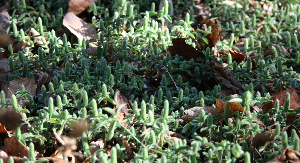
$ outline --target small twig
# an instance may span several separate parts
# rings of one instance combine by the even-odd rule
[[[159,59],[157,59],[163,66],[166,70],[170,77],[178,92],[180,92],[180,91],[177,86],[173,79],[173,78],[166,67],[164,65]]]
[[[62,140],[60,136],[52,129],[52,131],[53,135],[56,139],[62,146],[66,146],[66,142],[65,144],[64,140]]]

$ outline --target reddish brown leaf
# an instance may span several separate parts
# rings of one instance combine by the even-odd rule
[[[205,23],[208,29],[208,27],[211,27],[211,31],[212,33],[208,35],[207,34],[207,38],[208,38],[210,43],[210,47],[215,47],[215,46],[222,38],[221,30],[219,29],[218,24],[215,18],[214,19],[206,20],[205,19]]]
[[[67,13],[72,12],[76,15],[78,15],[84,11],[89,8],[89,6],[93,4],[95,2],[97,2],[97,0],[70,0],[68,6],[69,4],[69,8],[67,12]]]
[[[29,155],[29,147],[25,147],[14,137],[9,137],[11,138],[6,138],[4,143],[4,147],[3,150],[10,156],[17,156],[22,158],[22,157],[26,156],[28,159]]]
[[[263,105],[262,109],[265,114],[271,109],[275,107],[275,101],[278,99],[280,103],[280,106],[283,106],[285,102],[285,97],[287,92],[291,93],[290,94],[290,109],[296,109],[300,107],[300,95],[299,97],[297,89],[293,88],[290,88],[283,91],[273,94],[270,100],[274,101]]]
[[[168,49],[172,56],[175,56],[176,54],[183,57],[183,58],[187,60],[191,60],[193,57],[194,61],[196,61],[198,57],[204,58],[204,55],[197,50],[193,47],[190,45],[186,44],[185,39],[186,38],[177,38],[172,40],[173,46],[169,46]]]
[[[229,114],[230,114],[236,111],[242,112],[244,111],[244,107],[238,103],[236,102],[228,102],[229,104]],[[216,102],[216,105],[218,109],[219,109],[221,113],[223,113],[225,109],[225,102],[219,99],[215,98]]]
[[[275,137],[275,135],[270,133],[264,132],[260,133],[257,133],[254,138],[252,135],[247,136],[245,140],[249,146],[258,147],[258,146],[262,146],[266,143],[273,140]],[[243,139],[242,137],[241,140]]]
[[[229,49],[229,51],[232,57],[232,62],[236,61],[238,63],[242,63],[240,62],[245,61],[246,56],[245,56],[240,52],[238,52],[234,50]]]

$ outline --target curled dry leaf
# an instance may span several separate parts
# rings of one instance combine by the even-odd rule
[[[222,63],[215,59],[210,62],[210,70],[214,78],[217,83],[218,84],[224,87],[224,89],[228,90],[228,95],[235,94],[241,94],[244,90],[244,86],[236,79],[234,77],[231,72],[232,71],[226,70],[224,69]]]
[[[200,52],[190,45],[186,44],[185,39],[186,38],[175,38],[177,39],[172,39],[173,46],[169,46],[168,49],[172,56],[175,56],[176,54],[183,57],[185,59],[189,61],[189,60],[194,59],[195,63],[198,57],[204,58],[204,55]]]
[[[13,48],[13,52],[16,53],[20,52],[18,51],[23,51],[23,49],[30,46],[30,43],[29,42],[19,41]]]
[[[73,12],[76,15],[78,15],[84,11],[89,8],[89,6],[93,4],[95,2],[97,2],[97,0],[70,0],[68,6],[69,4],[69,7],[67,13]]]
[[[3,90],[7,99],[11,99],[12,94],[14,94],[20,89],[22,84],[24,85],[25,89],[26,90],[30,92],[33,97],[35,97],[36,96],[36,92],[37,84],[35,84],[35,81],[33,77],[28,77],[24,78],[21,78],[15,79],[9,82],[9,85],[5,85],[3,86]]]
[[[23,122],[22,119],[22,115],[20,113],[13,110],[9,108],[0,108],[0,123],[4,125],[7,129],[9,129],[13,130]]]
[[[191,108],[187,110],[184,111],[185,115],[182,116],[182,119],[188,122],[191,122],[193,118],[195,118],[199,117],[200,114],[203,109],[205,111],[212,114],[213,115],[219,114],[221,111],[219,109],[212,107],[194,107],[192,108]]]
[[[247,142],[248,146],[251,146],[256,147],[266,145],[264,144],[270,141],[273,141],[275,137],[275,135],[271,133],[263,132],[262,132],[260,133],[255,134],[255,137],[251,136],[253,135],[248,135],[245,140]],[[242,136],[240,139],[239,137],[239,140],[243,140]]]
[[[211,47],[215,47],[215,46],[222,38],[221,30],[219,28],[216,18],[212,18],[214,19],[206,20],[205,19],[206,28],[211,27],[211,31],[212,33],[207,35],[208,41],[209,39],[210,45]]]
[[[270,161],[267,163],[287,163],[285,162],[294,163],[299,163],[300,161],[300,152],[294,150],[288,149],[284,149],[282,153],[274,158]]]
[[[96,28],[87,26],[87,23],[85,22],[80,18],[76,16],[73,12],[68,12],[64,17],[63,21],[63,25],[71,31],[71,33],[72,33],[77,36],[77,38],[81,39],[81,41],[84,37],[86,40],[95,39],[99,39],[95,29]],[[90,45],[92,45],[91,43]]]

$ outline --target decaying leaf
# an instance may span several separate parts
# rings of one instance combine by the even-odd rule
[[[92,141],[90,144],[90,146],[96,146],[94,148],[90,149],[91,154],[92,156],[95,152],[104,148],[104,143],[103,139],[99,138],[101,139],[99,139],[96,141]]]
[[[270,56],[271,55],[272,57],[273,53],[273,47],[275,47],[277,49],[280,47],[283,52],[287,52],[287,51],[284,47],[277,44],[272,44],[274,45],[271,45],[269,49],[262,55],[266,56]]]
[[[68,12],[64,17],[63,21],[63,25],[67,28],[75,35],[80,39],[83,40],[84,37],[86,40],[95,39],[99,39],[95,28],[87,26],[87,23],[85,22],[80,18],[76,16],[73,12]]]
[[[280,106],[283,106],[285,102],[286,93],[289,92],[290,94],[290,109],[296,109],[300,107],[300,97],[296,88],[292,87],[292,88],[287,89],[283,91],[273,94],[270,100],[274,101],[263,105],[262,109],[265,114],[271,109],[275,107],[275,101],[278,99],[280,103]]]
[[[208,41],[209,39],[210,45],[211,47],[215,47],[215,46],[222,38],[221,30],[220,30],[216,19],[215,18],[213,19],[205,20],[205,23],[207,28],[210,27],[211,27],[211,31],[212,33],[207,35]]]
[[[71,125],[73,126],[71,126],[72,130],[71,137],[76,137],[74,138],[81,136],[83,132],[87,130],[88,128],[89,130],[89,127],[88,122],[84,121],[85,120],[81,120],[77,122]]]
[[[190,60],[193,58],[195,62],[199,57],[204,58],[204,55],[200,52],[190,45],[186,44],[185,39],[186,38],[175,38],[177,39],[172,39],[173,46],[169,46],[168,49],[172,56],[175,56],[176,54],[183,57],[185,59],[189,61]]]
[[[7,99],[11,99],[12,94],[14,94],[20,89],[22,84],[24,85],[25,89],[26,90],[30,92],[33,97],[37,96],[36,95],[36,92],[37,84],[35,84],[35,81],[33,77],[28,77],[24,78],[21,78],[15,79],[9,82],[9,85],[4,85],[2,90],[3,90]]]
[[[13,40],[12,39],[9,35],[5,33],[1,33],[1,27],[0,28],[0,48],[5,48],[6,49],[7,48],[9,44],[13,44]],[[1,18],[1,12],[0,14],[0,20]],[[1,22],[0,21],[0,26],[1,26]]]
[[[13,110],[9,108],[0,108],[0,123],[2,124],[7,128],[13,130],[23,122],[22,119],[22,115],[20,113]]]
[[[249,146],[251,146],[256,147],[266,145],[264,144],[270,141],[273,141],[275,137],[275,135],[271,133],[263,132],[255,134],[255,137],[254,137],[251,135],[247,136],[245,140]],[[243,139],[242,137],[241,140]]]
[[[2,74],[10,71],[10,69],[9,62],[7,58],[4,58],[0,59],[0,73]]]
[[[44,45],[44,42],[42,40],[42,36],[38,36],[41,34],[33,28],[31,28],[29,33],[29,37],[33,40],[34,40],[34,43],[39,45],[45,49],[48,49],[48,46]]]
[[[224,87],[224,89],[227,89],[229,94],[227,95],[236,94],[242,94],[240,93],[244,92],[244,86],[236,79],[234,77],[231,72],[232,71],[226,70],[224,69],[222,63],[215,59],[210,62],[210,70],[214,78],[217,83],[218,84]]]
[[[128,160],[129,160],[133,159],[135,155],[134,155],[129,142],[127,140],[123,140],[123,142],[122,142],[125,148],[124,153],[125,151],[125,155],[126,155]]]
[[[200,114],[202,110],[203,110],[207,112],[212,114],[213,115],[219,114],[221,111],[219,109],[212,107],[194,107],[192,108],[191,108],[187,110],[184,111],[185,115],[181,117],[183,118],[182,119],[188,122],[191,122],[193,118],[195,118],[199,117]]]
[[[300,161],[300,152],[294,150],[288,149],[284,149],[282,153],[274,158],[270,161],[267,163],[287,163],[285,162],[292,163],[299,163]]]
[[[236,102],[228,102],[229,106],[229,114],[230,114],[236,111],[242,112],[244,111],[244,107],[238,103]],[[224,112],[225,108],[225,102],[219,99],[215,98],[216,102],[216,105],[220,113]]]
[[[114,100],[116,104],[116,108],[119,108],[117,107],[123,104],[127,104],[120,109],[118,111],[117,115],[120,120],[120,123],[126,126],[129,126],[126,124],[127,120],[127,119],[124,118],[126,117],[128,113],[128,109],[132,109],[133,108],[133,104],[130,100],[129,98],[122,94],[121,94],[119,90],[118,89],[115,91]]]
[[[18,43],[14,45],[13,50],[14,53],[18,53],[19,51],[23,51],[23,49],[30,46],[30,43],[26,41],[25,42],[23,41],[19,41]]]
[[[3,151],[4,151],[10,156],[17,156],[23,158],[24,156],[28,158],[29,158],[29,147],[25,147],[14,137],[8,137],[10,138],[6,138],[4,144]]]
[[[37,88],[39,88],[43,85],[48,85],[50,81],[51,82],[53,79],[53,77],[46,72],[45,72],[38,70],[33,70],[35,71],[38,78],[38,83]]]
[[[2,6],[0,9],[0,32],[1,30],[6,31],[10,25],[9,20],[10,22],[10,16],[5,6]]]
[[[241,63],[243,60],[244,62],[246,57],[240,52],[230,49],[229,50],[229,51],[232,57],[232,62],[236,61],[237,63]]]
[[[68,6],[69,4],[69,8],[67,12],[68,13],[72,12],[76,15],[78,15],[84,11],[89,8],[89,6],[93,4],[95,2],[97,2],[97,0],[70,0]]]

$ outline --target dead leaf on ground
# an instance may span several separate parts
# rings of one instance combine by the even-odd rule
[[[18,43],[14,45],[13,49],[13,53],[18,53],[19,51],[23,51],[23,49],[30,46],[30,43],[26,41],[25,42],[23,41],[19,41]]]
[[[169,46],[168,49],[172,56],[175,56],[177,54],[178,56],[182,56],[185,59],[189,61],[190,60],[193,58],[196,63],[197,58],[202,57],[200,58],[204,58],[204,55],[200,52],[190,45],[186,44],[185,39],[186,38],[175,38],[177,39],[172,39],[173,46]]]
[[[13,110],[9,108],[0,108],[0,123],[4,125],[7,129],[13,130],[23,122],[22,119],[22,115],[20,113]]]
[[[0,32],[1,30],[6,31],[10,25],[9,20],[10,22],[10,16],[6,8],[6,6],[2,6],[0,9]]]
[[[206,107],[194,107],[184,111],[185,115],[182,116],[182,119],[188,122],[191,122],[192,120],[193,119],[199,117],[200,114],[203,109],[205,111],[212,114],[213,115],[219,114],[220,112],[220,110],[216,108],[212,107],[208,107],[210,106]]]
[[[33,77],[27,77],[25,78],[21,78],[15,79],[9,82],[9,85],[4,85],[2,89],[4,91],[6,99],[11,99],[12,94],[14,94],[19,90],[20,90],[22,84],[24,85],[25,89],[26,90],[30,92],[33,97],[37,96],[36,95],[36,92],[37,84],[35,84],[35,81]]]
[[[291,136],[293,130],[295,130],[299,138],[300,136],[300,131],[293,125],[290,125],[286,126],[282,128],[282,132],[286,131],[289,137]]]
[[[0,48],[2,48],[7,49],[10,43],[11,45],[13,44],[13,40],[9,35],[5,33],[1,33],[1,26],[0,28]],[[1,16],[0,14],[0,18],[1,20]],[[1,21],[0,24],[1,25]]]
[[[210,43],[210,47],[215,47],[215,46],[222,38],[221,30],[219,28],[216,18],[212,18],[214,19],[206,20],[205,19],[206,28],[211,27],[211,34],[209,34],[207,35],[207,39],[208,39]]]
[[[236,61],[238,63],[242,63],[240,62],[245,61],[246,56],[245,56],[240,52],[230,49],[229,50],[229,51],[232,57],[232,62]]]
[[[48,49],[48,46],[43,44],[45,43],[42,41],[42,36],[40,36],[40,33],[33,28],[31,28],[29,33],[29,37],[33,40],[34,40],[34,43],[44,48],[44,49]]]
[[[101,139],[99,139],[96,141],[92,141],[90,144],[90,146],[96,146],[94,148],[90,149],[91,154],[92,156],[95,152],[104,148],[104,143],[103,139],[99,138]]]
[[[73,151],[77,149],[77,141],[76,137],[60,136],[53,130],[52,131],[53,135],[59,144],[60,145],[57,149],[59,153],[56,153],[56,155],[62,154],[62,155],[64,159],[71,155]]]
[[[128,113],[128,109],[132,109],[133,108],[133,104],[130,100],[129,98],[122,94],[121,94],[119,90],[118,89],[115,91],[114,100],[116,104],[116,108],[118,108],[120,105],[125,104],[127,104],[120,109],[119,110],[117,114],[117,116],[120,120],[120,123],[126,126],[126,127],[129,125],[125,123],[129,120],[127,120],[126,117]]]
[[[170,139],[174,141],[179,140],[177,139],[186,140],[189,145],[191,142],[191,140],[182,135],[172,131],[169,131],[169,136],[171,136],[171,138]]]
[[[284,149],[282,153],[271,160],[272,161],[266,162],[269,163],[287,163],[285,162],[294,163],[299,163],[300,161],[300,152],[294,150],[288,149]]]
[[[264,132],[260,132],[262,133],[257,133],[254,138],[252,135],[248,135],[245,140],[247,142],[248,146],[251,146],[256,147],[266,145],[264,144],[270,141],[273,141],[275,137],[275,135],[270,133]],[[238,138],[241,140],[244,138]]]
[[[0,73],[3,74],[10,71],[10,69],[9,62],[7,58],[4,58],[0,59]]]
[[[6,128],[4,127],[6,126],[0,123],[0,133],[5,133],[6,135],[7,131]],[[1,111],[0,113],[1,115]]]
[[[293,88],[290,88],[280,92],[278,92],[272,95],[273,96],[269,99],[273,101],[268,103],[267,103],[263,105],[262,109],[265,114],[268,112],[269,112],[270,109],[275,108],[275,101],[278,99],[280,103],[280,106],[284,106],[286,94],[288,91],[290,94],[290,109],[296,109],[300,107],[300,97],[296,88],[292,87]]]
[[[78,37],[76,38],[83,40],[84,37],[86,40],[95,39],[99,39],[98,35],[95,28],[87,26],[87,23],[85,22],[80,18],[76,16],[73,12],[68,12],[64,17],[63,21],[63,25],[68,28],[71,32],[72,33]],[[91,42],[90,45],[92,44]]]
[[[244,111],[244,107],[238,103],[236,102],[228,102],[229,106],[229,114],[231,114],[236,111],[242,112]],[[227,103],[219,99],[215,98],[216,102],[216,105],[220,113],[223,113],[225,110],[225,104]]]
[[[6,152],[5,152],[1,150],[0,151],[0,158],[2,158],[4,163],[7,163],[9,158],[9,157]]]
[[[78,15],[87,9],[95,2],[97,2],[97,0],[70,0],[68,6],[69,4],[69,7],[67,13],[73,12],[76,15]]]
[[[53,77],[46,72],[45,72],[38,70],[33,70],[35,71],[38,78],[38,83],[37,88],[39,88],[43,85],[48,85],[50,81],[51,82],[53,79]]]
[[[233,94],[241,94],[243,91],[244,93],[244,86],[236,79],[234,77],[231,72],[232,71],[226,70],[224,69],[222,63],[215,59],[210,62],[210,70],[217,84],[221,85],[225,90],[228,90],[228,95],[225,96],[227,96]]]
[[[10,156],[17,156],[23,158],[24,156],[28,158],[29,158],[29,147],[26,147],[21,144],[15,137],[10,137],[5,139],[4,145],[2,149]]]
[[[273,54],[273,47],[277,48],[275,49],[278,50],[279,45],[281,49],[281,50],[286,53],[287,53],[287,51],[284,47],[277,44],[272,44],[268,50],[264,53],[261,55],[266,56],[274,55]]]
[[[136,155],[134,155],[129,142],[127,141],[129,140],[124,140],[122,141],[124,148],[125,146],[125,151],[124,149],[125,155],[128,157],[126,159],[130,160],[135,158],[133,157]]]

